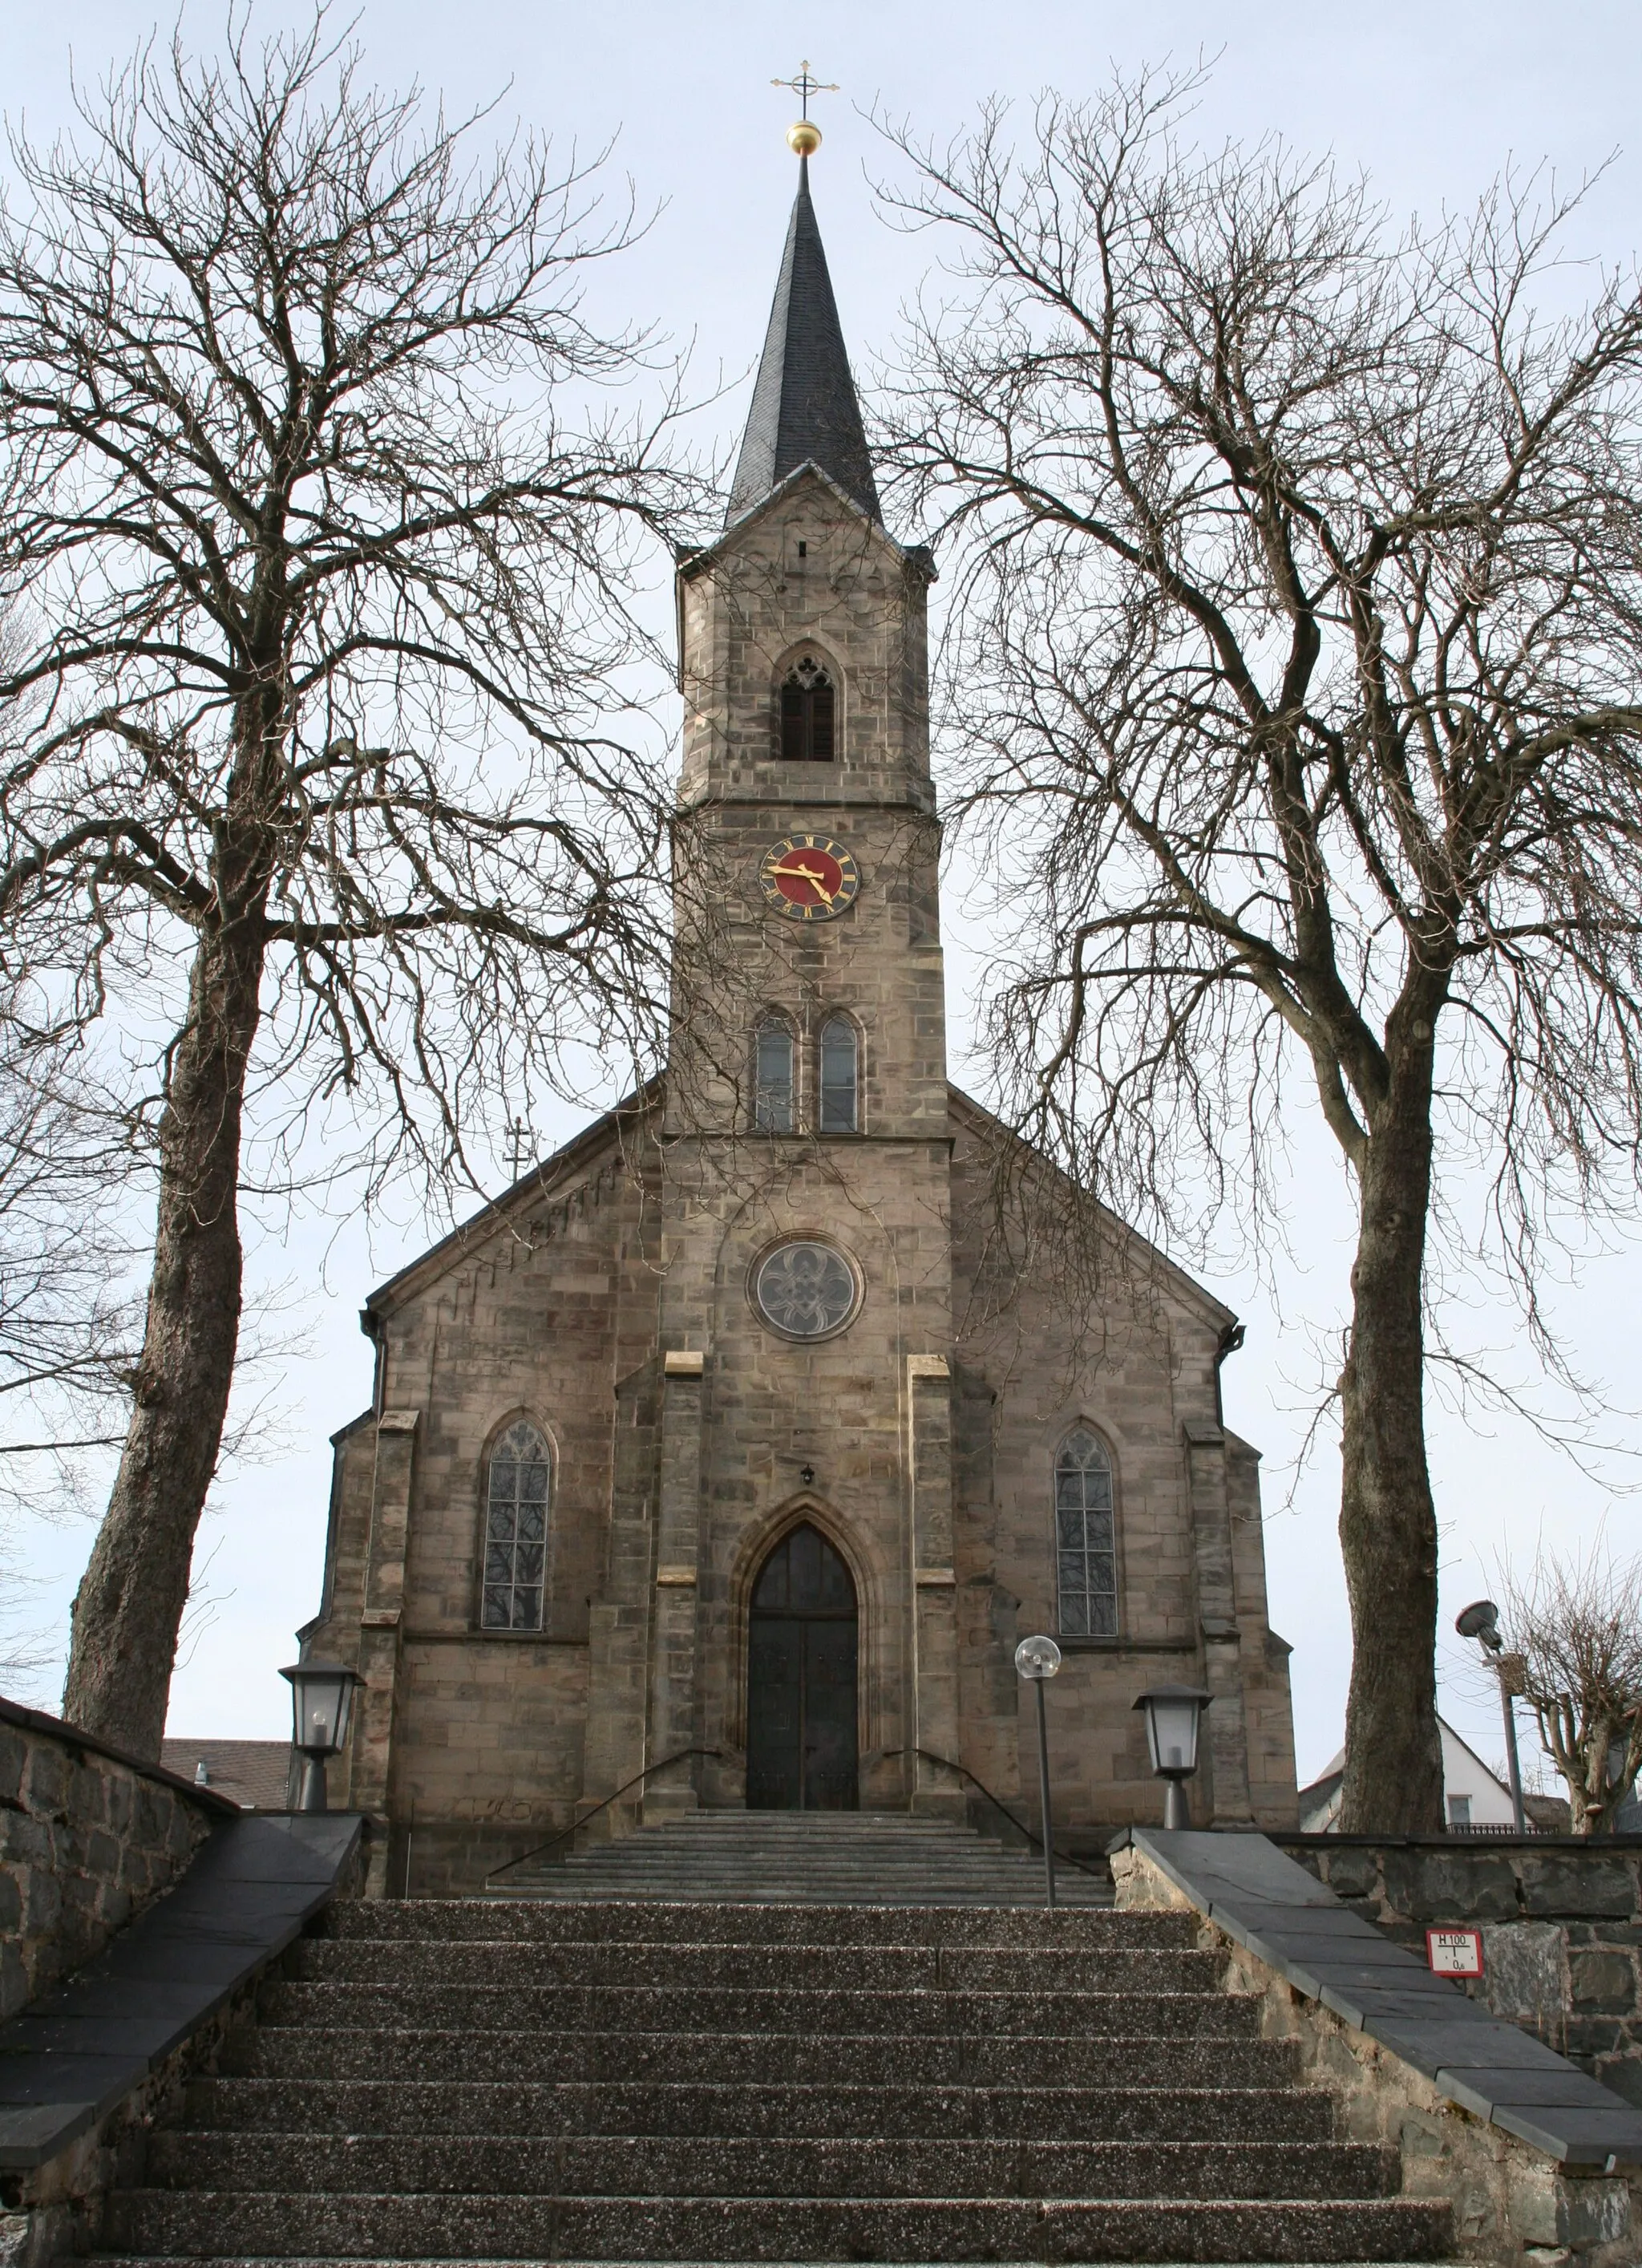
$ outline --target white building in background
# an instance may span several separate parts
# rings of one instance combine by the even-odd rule
[[[1438,1718],[1442,1749],[1445,1821],[1450,1831],[1514,1828],[1514,1815],[1510,1790],[1441,1717]],[[1341,1802],[1344,1759],[1343,1749],[1331,1761],[1320,1778],[1300,1792],[1300,1824],[1301,1832],[1337,1832]]]

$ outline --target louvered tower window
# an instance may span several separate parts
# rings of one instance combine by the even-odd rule
[[[832,761],[834,754],[835,695],[832,681],[817,662],[807,656],[795,666],[781,689],[781,754],[784,760],[811,762]]]

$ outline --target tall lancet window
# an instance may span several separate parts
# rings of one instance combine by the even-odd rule
[[[797,663],[781,689],[781,756],[787,761],[831,762],[834,755],[835,693],[830,678],[816,660],[807,656]]]
[[[1063,1440],[1054,1465],[1059,1628],[1063,1635],[1113,1636],[1117,1631],[1117,1588],[1113,1477],[1111,1458],[1103,1444],[1089,1431],[1080,1426]]]
[[[824,1133],[855,1132],[858,1128],[858,1040],[854,1026],[846,1018],[833,1017],[823,1024],[819,1045],[820,1130]]]
[[[769,1017],[758,1028],[755,1042],[755,1124],[762,1130],[778,1133],[791,1133],[794,1124],[794,1042],[791,1028],[778,1017]]]
[[[546,1547],[550,1501],[551,1462],[547,1444],[535,1427],[522,1420],[509,1426],[493,1449],[487,1466],[481,1620],[484,1629],[541,1630],[543,1623]]]

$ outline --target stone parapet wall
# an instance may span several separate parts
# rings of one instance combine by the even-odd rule
[[[217,1820],[238,1814],[238,1805],[126,1755],[49,1716],[0,1698],[0,2021],[84,1963],[181,1872]]]
[[[1455,1924],[1481,1927],[1484,1975],[1464,1988],[1498,2015],[1526,2028],[1624,2099],[1642,2107],[1642,1836],[1588,1840],[1576,1837],[1389,1838],[1273,1835],[1271,1839],[1389,1935],[1423,1954],[1426,1927]]]

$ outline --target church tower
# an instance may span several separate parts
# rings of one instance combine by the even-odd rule
[[[813,203],[805,153],[724,533],[680,566],[678,600],[685,718],[677,844],[677,957],[663,1205],[663,1448],[646,1760],[693,1746],[710,1750],[696,1782],[704,1802],[960,1806],[958,1782],[915,1752],[953,1756],[957,1740],[949,1427],[951,1311],[948,1092],[937,888],[938,835],[928,760],[925,630],[930,559],[885,532]],[[646,1800],[646,1815],[693,1796],[683,1777]]]

